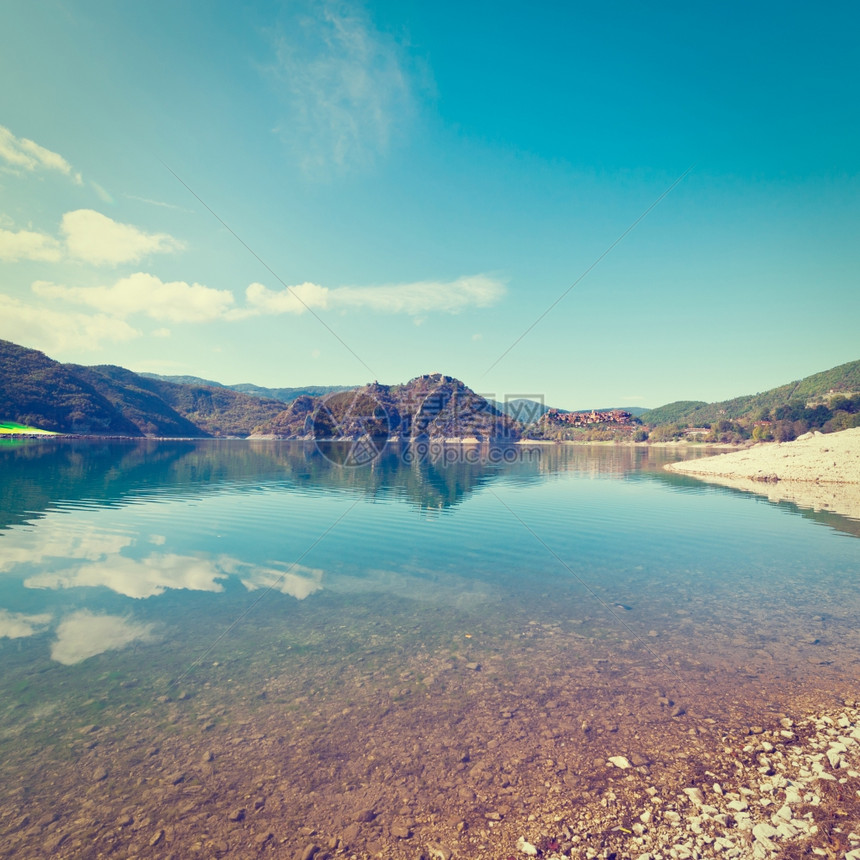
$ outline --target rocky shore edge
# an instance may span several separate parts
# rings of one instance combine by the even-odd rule
[[[761,443],[745,450],[698,459],[668,464],[666,470],[729,487],[766,496],[773,502],[788,501],[803,507],[834,512],[855,519],[860,519],[860,427],[829,434],[813,432],[787,443]]]

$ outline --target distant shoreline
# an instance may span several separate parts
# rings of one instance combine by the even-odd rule
[[[514,445],[525,447],[575,446],[580,447],[628,447],[736,451],[750,446],[745,444],[678,440],[655,442],[636,442],[625,440],[542,440],[520,439],[512,442],[505,439],[491,439],[479,440],[473,437],[426,437],[422,440],[394,438],[388,439],[387,444],[413,444],[419,441],[428,441],[433,444],[478,446],[485,445]],[[107,441],[204,441],[277,442],[309,442],[344,443],[357,441],[351,438],[316,439],[304,437],[280,437],[271,435],[247,436],[144,436],[80,434],[53,432],[37,433],[4,433],[0,439]],[[779,443],[759,443],[768,446]]]

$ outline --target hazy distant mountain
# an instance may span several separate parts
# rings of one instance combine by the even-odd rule
[[[247,383],[228,386],[234,390],[254,396],[263,397],[278,400],[282,402],[289,403],[301,396],[310,396],[317,397],[341,391],[350,390],[349,386],[313,386],[278,388],[267,388]]]
[[[316,397],[339,391],[348,390],[349,386],[315,386],[270,388],[248,383],[229,385],[188,375],[162,375],[150,373],[139,374],[147,378],[186,385],[224,388],[261,398],[276,400],[286,403],[290,403],[301,396],[307,395]]]
[[[505,414],[525,424],[529,424],[538,420],[549,411],[553,411],[565,414],[569,412],[588,412],[592,410],[568,410],[546,405],[542,402],[527,398],[516,398],[506,401],[489,400],[495,407]],[[605,408],[601,407],[593,410],[598,412],[626,411],[635,416],[639,416],[647,410],[642,407],[617,407]]]
[[[615,406],[611,407],[598,407],[593,410],[571,410],[575,412],[585,412],[592,411],[601,412],[624,411],[628,412],[635,417],[639,417],[649,410],[644,407]]]
[[[143,372],[137,375],[149,379],[159,380],[181,384],[196,386],[217,387],[228,387],[219,382],[190,375],[162,375],[153,373]]]
[[[525,424],[531,423],[537,420],[552,408],[537,400],[526,398],[516,398],[506,401],[500,401],[492,399],[487,400],[502,413]]]

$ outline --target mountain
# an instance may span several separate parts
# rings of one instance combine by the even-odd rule
[[[604,407],[586,410],[570,410],[568,411],[581,412],[627,412],[635,417],[639,417],[649,410],[643,407],[629,406],[618,407],[617,405],[612,407]]]
[[[641,421],[652,426],[667,423],[676,423],[699,426],[721,420],[735,420],[773,413],[780,407],[799,406],[803,407],[821,403],[839,394],[848,395],[860,392],[860,360],[850,362],[767,391],[714,403],[707,403],[699,401],[680,401],[647,411],[641,415]]]
[[[551,409],[541,401],[527,398],[516,398],[510,400],[502,401],[487,399],[499,412],[517,420],[524,424],[528,424],[538,420]]]
[[[90,367],[56,362],[39,352],[0,339],[0,419],[56,432],[88,435],[194,437],[249,435],[253,428],[277,415],[283,408],[283,402],[263,399],[224,388],[182,384],[147,378],[120,367],[109,365]]]
[[[182,384],[197,387],[223,388],[265,399],[276,400],[286,403],[290,403],[302,395],[321,396],[340,391],[348,390],[348,386],[315,386],[276,388],[263,387],[249,383],[244,383],[229,385],[193,376],[183,375],[166,376],[150,373],[139,374],[149,379]]]
[[[523,397],[500,404],[485,399],[454,377],[428,373],[401,385],[372,384],[352,389],[324,386],[270,389],[249,384],[227,386],[197,377],[164,377],[138,374],[114,365],[84,366],[57,362],[38,351],[0,340],[0,420],[62,433],[108,436],[163,436],[167,437],[258,436],[329,439],[371,436],[406,439],[437,438],[519,439],[525,425],[533,438],[541,438],[537,421],[548,409],[541,402]],[[706,441],[738,441],[749,438],[786,440],[810,429],[837,430],[860,425],[860,359],[760,393],[709,404],[702,401],[678,401],[647,411],[632,407],[623,411],[639,416],[650,432],[626,422],[620,437],[613,427],[597,427],[588,437],[613,439],[644,435],[654,441],[686,435],[685,427],[708,428]]]
[[[235,384],[228,387],[236,391],[254,396],[278,400],[285,403],[289,403],[301,396],[308,396],[317,397],[342,391],[350,390],[348,386],[312,386],[285,388],[270,388],[258,386],[249,383]]]
[[[85,381],[109,401],[120,414],[134,425],[139,432],[134,435],[185,437],[209,436],[208,432],[201,433],[201,428],[175,409],[150,387],[149,381],[124,368],[108,365],[93,367],[65,365],[77,378]]]
[[[156,380],[147,380],[160,397],[172,408],[208,435],[219,436],[247,436],[260,424],[271,419],[283,409],[284,404],[278,400],[264,399],[223,387],[195,386]]]
[[[455,378],[436,373],[417,377],[405,384],[389,386],[375,382],[363,387],[319,398],[303,395],[271,421],[257,428],[254,435],[282,438],[355,439],[364,436],[406,439],[474,438],[515,441],[520,435],[519,424]]]
[[[141,430],[89,381],[80,377],[73,369],[51,359],[39,352],[0,339],[0,418],[41,429],[67,433],[140,436]]]
[[[143,372],[138,375],[144,378],[175,383],[200,387],[228,387],[219,382],[190,375],[161,375],[147,372]]]
[[[285,410],[285,401],[242,392],[190,376],[180,383],[152,375],[144,376],[114,365],[85,366],[59,363],[39,352],[0,339],[0,420],[63,433],[109,436],[203,437],[265,435],[287,438],[338,439],[365,436],[411,438],[469,437],[514,440],[519,438],[519,425],[458,380],[437,373],[418,377],[405,384],[390,386],[375,383],[351,390],[338,390],[323,397],[299,392]],[[295,392],[330,391],[328,387],[300,389],[257,389]]]

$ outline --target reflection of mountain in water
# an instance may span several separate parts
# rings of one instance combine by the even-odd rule
[[[656,479],[677,489],[701,492],[701,482],[663,471],[662,464],[679,459],[679,451],[641,446],[603,446],[549,445],[504,447],[441,445],[426,450],[414,445],[389,445],[369,465],[354,467],[338,465],[337,442],[318,447],[313,443],[254,440],[49,440],[0,446],[0,528],[24,522],[46,511],[76,504],[109,505],[166,495],[195,497],[227,488],[254,490],[276,485],[290,486],[306,492],[339,490],[381,500],[401,501],[429,511],[453,507],[485,486],[498,481],[523,484],[542,481],[553,474],[572,471],[602,479]],[[857,524],[834,515],[782,505],[804,516],[857,535]],[[695,451],[685,455],[700,456],[705,452]]]
[[[328,458],[312,443],[232,440],[131,441],[53,440],[48,442],[32,441],[0,448],[0,528],[20,523],[49,510],[75,503],[110,505],[158,495],[195,496],[225,487],[257,489],[270,485],[290,485],[307,491],[339,489],[368,496],[407,501],[425,510],[454,506],[485,483],[502,478],[513,480],[536,480],[540,470],[539,456],[527,458],[514,448],[518,462],[505,462],[501,448],[496,456],[487,447],[469,457],[459,446],[418,453],[409,447],[389,446],[369,465],[354,468],[338,465],[336,457]]]

